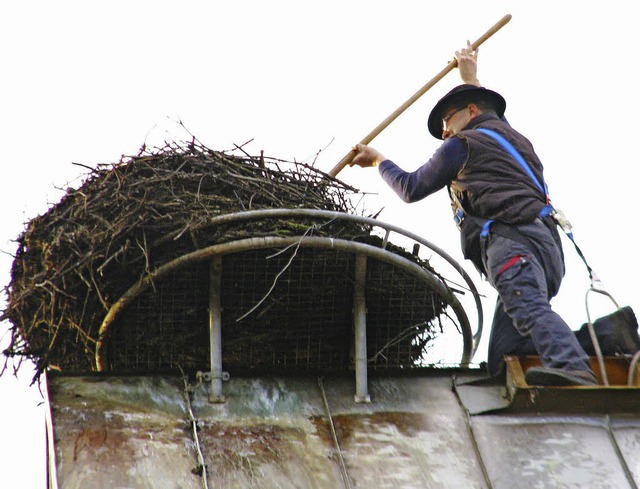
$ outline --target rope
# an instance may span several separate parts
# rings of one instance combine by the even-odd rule
[[[326,413],[329,423],[332,438],[339,462],[344,483],[346,489],[352,489],[352,487],[346,465],[338,439],[326,395],[321,377],[319,377],[318,382],[321,392]]]
[[[594,328],[589,311],[588,298],[590,292],[598,293],[609,297],[617,309],[620,308],[614,297],[602,288],[597,288],[593,286],[589,289],[588,289],[585,295],[585,305],[587,316],[587,325],[602,375],[605,386],[609,386],[609,383],[607,375],[603,356]]]
[[[592,287],[587,292],[585,296],[585,304],[587,316],[587,326],[590,337],[592,342],[599,366],[603,381],[605,386],[609,386],[608,376],[607,374],[603,356],[600,346],[599,342],[596,335],[593,323],[590,316],[588,304],[588,295],[590,291],[602,293],[601,291]]]
[[[590,338],[592,342],[598,363],[604,386],[610,386],[609,382],[603,355],[601,349],[598,338],[597,338],[593,324],[589,318],[587,325],[588,330]]]
[[[187,377],[182,371],[184,386],[184,395],[195,448],[197,453],[198,464],[192,471],[193,474],[201,475],[203,489],[209,489],[208,484],[208,480],[207,467],[204,458],[199,439],[197,421],[193,412],[190,396],[194,389],[194,387],[189,386]]]
[[[566,219],[560,210],[554,210],[553,216],[556,220],[567,236],[573,244],[579,257],[580,257],[587,269],[592,288],[597,288],[602,286],[602,284],[593,270],[588,263],[585,256],[577,244],[574,238],[570,223]]]
[[[636,368],[640,359],[640,350],[633,355],[628,372],[628,384],[629,386],[633,386],[635,382],[635,374]]]

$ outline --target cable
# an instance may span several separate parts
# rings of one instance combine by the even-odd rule
[[[335,428],[323,384],[322,378],[318,377],[318,382],[321,392],[325,409],[329,423],[331,434],[340,465],[343,479],[346,489],[352,489],[352,488],[346,465],[336,433]]]
[[[197,421],[194,416],[191,403],[190,395],[193,390],[193,388],[189,386],[187,377],[183,371],[184,393],[189,420],[191,426],[193,439],[197,454],[198,464],[192,471],[194,474],[201,475],[203,489],[209,489],[208,484],[208,479],[207,468],[199,440]]]

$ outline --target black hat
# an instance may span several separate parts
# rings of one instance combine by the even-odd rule
[[[506,107],[506,102],[504,98],[496,92],[485,88],[469,84],[463,84],[454,88],[436,103],[428,118],[428,128],[430,133],[437,139],[442,139],[442,120],[445,111],[453,107],[457,107],[467,103],[471,103],[482,100],[491,104],[494,108],[498,117],[503,117]]]

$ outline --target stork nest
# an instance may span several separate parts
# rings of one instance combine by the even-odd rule
[[[311,208],[355,214],[351,199],[360,192],[306,164],[213,151],[194,140],[188,143],[167,143],[164,148],[142,149],[138,155],[92,169],[78,189],[69,188],[64,197],[44,214],[31,220],[20,237],[6,292],[8,299],[2,318],[11,322],[12,342],[4,352],[6,357],[30,358],[36,365],[36,378],[47,368],[73,372],[94,371],[97,340],[106,341],[109,370],[121,372],[151,372],[206,368],[209,360],[209,268],[201,263],[189,264],[152,286],[118,317],[106,338],[99,338],[99,329],[108,311],[125,292],[174,259],[212,245],[252,237],[316,235],[380,244],[368,226],[355,222],[276,218],[211,225],[212,219],[223,214],[270,208]],[[232,368],[331,370],[348,368],[351,362],[352,308],[354,258],[347,253],[293,248],[287,251],[255,250],[224,257],[222,277],[224,366]],[[371,365],[415,366],[436,333],[438,318],[447,307],[442,298],[408,275],[374,259],[367,269],[368,336]],[[428,263],[391,244],[392,250],[429,269]]]

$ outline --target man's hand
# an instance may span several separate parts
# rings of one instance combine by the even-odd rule
[[[351,162],[350,166],[356,165],[364,168],[369,167],[373,167],[377,166],[386,159],[381,153],[374,149],[368,146],[358,143],[353,148],[354,151],[356,151],[356,155]]]
[[[469,41],[467,41],[467,47],[459,50],[455,52],[455,57],[458,63],[459,73],[463,83],[481,86],[481,85],[477,78],[477,60],[478,50],[473,50]]]

